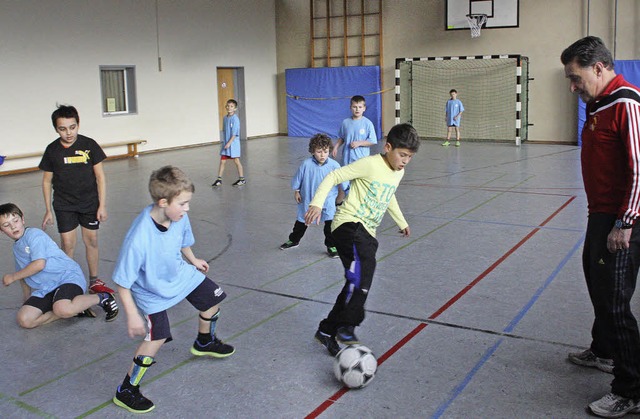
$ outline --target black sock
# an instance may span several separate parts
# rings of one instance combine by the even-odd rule
[[[197,339],[200,344],[205,345],[213,341],[212,337],[210,333],[198,333],[198,335]]]
[[[124,390],[129,389],[134,387],[131,383],[130,381],[131,379],[129,374],[127,374],[120,387],[121,390]]]

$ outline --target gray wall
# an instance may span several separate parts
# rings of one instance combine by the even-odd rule
[[[0,0],[0,91],[3,97],[0,103],[0,120],[5,129],[4,138],[0,143],[0,155],[11,155],[42,151],[56,136],[49,118],[57,103],[76,105],[81,117],[80,132],[104,143],[141,138],[148,140],[142,151],[210,142],[219,140],[216,75],[216,67],[244,67],[246,101],[242,103],[246,116],[246,136],[270,135],[278,132],[277,116],[275,0],[187,0]],[[138,115],[102,117],[99,72],[99,65],[136,65]],[[37,165],[38,159],[6,161],[0,171]],[[156,3],[158,7],[159,47],[163,71],[158,71],[158,46],[156,32]],[[115,154],[116,149],[108,149],[107,154]]]
[[[529,141],[575,142],[577,129],[577,99],[569,92],[559,57],[563,49],[579,38],[587,35],[587,24],[591,35],[600,36],[613,51],[615,41],[616,59],[640,59],[640,0],[520,0],[520,23],[518,28],[484,29],[480,38],[471,39],[469,31],[444,31],[445,2],[441,0],[383,0],[383,88],[394,87],[395,58],[405,57],[452,56],[504,54],[521,54],[530,58],[530,76],[536,79],[530,83],[529,121],[536,125],[529,128]],[[310,65],[309,0],[277,0],[277,37],[278,55],[279,121],[280,131],[286,131],[286,118],[284,72],[287,68],[306,67]],[[383,125],[385,132],[395,123],[394,91],[383,93]]]

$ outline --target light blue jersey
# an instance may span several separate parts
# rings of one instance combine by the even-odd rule
[[[231,116],[225,115],[223,119],[223,131],[224,137],[221,146],[220,155],[224,155],[233,158],[239,158],[241,155],[240,132],[240,122],[238,116],[235,114]],[[229,148],[225,149],[224,147],[234,135],[236,137]]]
[[[166,232],[159,231],[150,214],[153,204],[144,209],[133,222],[123,242],[113,274],[113,279],[118,285],[130,290],[139,309],[145,314],[153,314],[168,309],[184,299],[188,295],[204,280],[205,276],[182,257],[181,249],[193,245],[195,241],[187,213],[178,222],[172,222]]]
[[[359,159],[370,155],[370,147],[359,147],[352,149],[349,145],[354,141],[368,141],[377,145],[377,135],[373,123],[367,118],[363,116],[362,118],[355,120],[351,118],[346,118],[342,123],[338,135],[344,141],[343,148],[343,153],[342,166],[347,165]]]
[[[312,156],[302,162],[291,182],[292,190],[300,190],[301,201],[298,205],[297,221],[304,223],[304,216],[315,193],[317,188],[327,174],[336,169],[340,168],[340,164],[336,161],[330,158],[327,159],[324,164],[320,165],[318,161]],[[338,186],[334,186],[329,193],[322,209],[322,222],[333,219],[336,210],[335,201],[338,194]],[[349,185],[346,181],[343,185],[344,190]]]
[[[459,99],[449,99],[446,104],[445,109],[447,126],[453,126],[460,127],[461,116],[456,119],[453,119],[459,114],[464,111],[464,107],[462,103]]]
[[[32,296],[41,298],[63,284],[77,284],[86,293],[86,280],[79,264],[65,254],[51,238],[42,230],[35,228],[26,228],[22,237],[13,244],[16,271],[22,270],[34,260],[45,259],[45,266],[43,270],[25,279],[26,284],[32,289]]]

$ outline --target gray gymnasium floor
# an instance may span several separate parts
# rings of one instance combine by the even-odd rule
[[[134,159],[107,162],[109,220],[100,229],[101,274],[109,282],[120,244],[133,218],[148,203],[147,182],[150,171],[170,163],[185,170],[197,184],[190,214],[196,237],[195,254],[210,261],[210,275],[230,296],[223,304],[218,334],[237,348],[235,356],[222,360],[193,358],[189,352],[197,328],[197,312],[185,301],[169,311],[174,341],[164,346],[143,381],[142,392],[156,403],[157,408],[146,416],[168,418],[300,418],[305,417],[352,418],[476,417],[491,418],[588,417],[584,406],[608,392],[611,375],[567,363],[566,352],[588,346],[592,312],[581,272],[580,254],[586,220],[586,207],[579,166],[579,148],[572,146],[465,143],[458,149],[427,140],[409,166],[397,196],[412,230],[411,238],[402,238],[388,216],[379,229],[378,268],[367,306],[368,314],[357,335],[377,354],[381,365],[373,382],[362,390],[342,391],[332,372],[332,358],[312,339],[318,322],[329,310],[343,282],[340,261],[326,257],[321,228],[311,228],[298,248],[282,251],[277,247],[287,239],[297,211],[288,182],[301,160],[307,157],[307,139],[278,137],[245,141],[243,161],[249,183],[240,189],[229,186],[236,178],[235,167],[229,164],[222,189],[209,188],[218,164],[218,145],[151,154]],[[20,304],[20,286],[13,285],[0,292],[3,366],[0,378],[0,416],[5,418],[135,417],[110,402],[129,365],[138,341],[127,337],[124,312],[115,322],[106,324],[103,318],[62,320],[35,330],[20,330],[13,319]],[[10,176],[0,179],[0,202],[13,201],[24,209],[29,226],[39,226],[43,215],[39,173]],[[2,235],[0,257],[3,274],[12,270],[11,241]],[[82,245],[75,258],[85,267]],[[59,239],[52,227],[48,233]]]

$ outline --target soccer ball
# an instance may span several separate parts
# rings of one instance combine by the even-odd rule
[[[374,377],[377,369],[377,360],[371,350],[367,347],[363,345],[350,345],[345,347],[335,356],[334,365],[334,371],[336,378],[348,388],[356,389],[361,388],[369,384]]]

